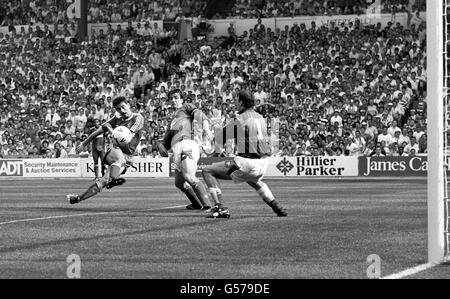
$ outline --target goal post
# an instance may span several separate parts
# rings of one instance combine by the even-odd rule
[[[426,16],[427,22],[427,101],[428,167],[427,189],[428,201],[428,262],[431,264],[437,264],[445,262],[448,249],[447,245],[448,237],[446,233],[447,220],[445,201],[446,203],[447,189],[445,163],[446,149],[444,145],[446,136],[446,131],[447,123],[444,127],[444,120],[447,116],[446,105],[446,88],[447,80],[444,79],[446,68],[447,47],[443,45],[447,38],[447,29],[446,25],[447,21],[445,15],[448,0],[426,0],[427,10]]]

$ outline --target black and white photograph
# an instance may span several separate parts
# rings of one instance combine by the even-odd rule
[[[102,280],[131,279],[159,280],[152,289],[163,288],[172,295],[218,296],[237,295],[268,296],[280,294],[282,282],[295,286],[297,280],[450,279],[450,250],[448,176],[450,172],[450,0],[4,0],[0,2],[0,279]]]

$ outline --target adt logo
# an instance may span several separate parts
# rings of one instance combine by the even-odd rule
[[[294,167],[294,165],[288,160],[287,160],[285,156],[277,165],[277,169],[286,176]]]
[[[19,160],[0,160],[0,176],[23,176],[23,162]]]

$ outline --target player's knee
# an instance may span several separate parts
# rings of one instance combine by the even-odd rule
[[[190,185],[186,182],[182,182],[184,183],[178,183],[174,185],[180,190],[184,192],[185,191],[188,189],[189,189]]]
[[[115,179],[119,178],[121,174],[125,168],[125,163],[121,162],[114,162],[110,167],[110,177],[111,179]]]
[[[197,183],[198,185],[199,179],[194,176],[188,176],[186,177],[185,178],[186,182],[192,186],[195,186]]]
[[[199,179],[194,175],[196,174],[183,174],[183,176],[186,182],[193,186],[194,185],[198,183],[199,181]]]
[[[220,188],[218,187],[210,187],[209,190],[210,193],[213,194],[214,194],[214,193],[218,195],[222,194],[222,192]]]
[[[240,167],[236,164],[237,163],[233,160],[229,161],[225,161],[227,162],[225,164],[228,169],[227,171],[227,175],[231,175],[234,172],[240,169]]]
[[[96,181],[96,184],[99,190],[99,192],[101,192],[105,186],[109,183],[109,179],[104,177],[100,178],[100,179]]]
[[[105,158],[106,162],[110,165],[112,165],[116,163],[125,163],[126,161],[124,156],[121,150],[117,149],[111,149],[113,150],[109,151]]]

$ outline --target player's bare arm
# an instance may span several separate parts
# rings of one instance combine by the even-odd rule
[[[111,124],[109,123],[105,123],[101,128],[104,133],[108,133],[111,134],[113,133],[113,129]]]
[[[169,127],[168,127],[163,138],[161,142],[158,143],[158,151],[161,155],[163,157],[167,157],[169,156],[168,151],[170,150],[171,146],[171,132]]]
[[[158,146],[158,151],[161,155],[163,157],[167,157],[169,156],[168,151],[162,143],[159,143]]]
[[[76,148],[77,152],[79,152],[83,150],[88,144],[98,136],[101,134],[105,133],[104,132],[102,127],[100,127],[100,128],[96,130],[91,134],[88,136],[86,140],[85,140]],[[112,133],[112,128],[111,131]]]

